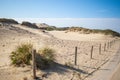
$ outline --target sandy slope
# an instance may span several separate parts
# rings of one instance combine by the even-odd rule
[[[93,41],[91,40],[97,41],[95,40],[99,41],[102,40],[106,40],[106,37],[108,40],[108,37],[110,41],[111,38],[102,34],[81,34],[77,32],[73,32],[59,31],[50,31],[49,33],[51,34],[55,37],[60,38],[58,39],[71,40],[84,41]]]
[[[45,73],[49,74],[46,76],[49,78],[45,78],[42,80],[55,80],[53,79],[60,80],[70,80],[73,76],[73,80],[80,80],[78,74],[82,75],[80,77],[84,80],[89,78],[90,76],[91,78],[94,73],[95,75],[97,70],[98,71],[101,66],[103,66],[104,63],[107,62],[117,53],[119,44],[118,46],[119,41],[116,41],[113,46],[105,51],[103,50],[104,46],[104,44],[108,42],[109,41],[115,40],[116,39],[99,34],[81,34],[81,35],[77,33],[66,33],[63,31],[56,31],[46,32],[44,33],[39,30],[28,28],[24,26],[18,25],[10,25],[8,26],[0,26],[0,80],[23,80],[24,77],[26,77],[30,80],[31,80],[32,71],[31,66],[27,66],[23,68],[22,67],[18,68],[14,67],[10,65],[10,60],[9,58],[10,52],[14,50],[17,45],[24,42],[28,42],[33,44],[35,49],[39,50],[38,49],[44,46],[48,46],[52,48],[56,51],[55,53],[56,57],[56,61],[58,64],[51,69],[46,71],[43,71],[37,70],[37,76],[39,77],[43,76],[41,74]],[[74,51],[76,45],[78,48],[78,53],[77,66],[74,65]],[[90,59],[90,53],[92,44],[94,46],[93,57],[93,59]],[[99,44],[103,45],[102,46],[102,50],[100,55],[99,53]],[[69,65],[73,67],[74,68],[71,68],[65,67],[65,64],[68,64],[69,62]],[[74,76],[73,74],[74,72]]]

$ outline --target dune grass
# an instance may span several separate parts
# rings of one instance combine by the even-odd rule
[[[11,52],[10,58],[12,62],[13,65],[18,66],[25,65],[29,65],[30,63],[31,58],[32,60],[32,53],[31,55],[32,47],[33,47],[32,44],[24,43],[26,44],[22,44],[18,46],[17,47],[15,51]]]
[[[31,63],[30,63],[32,59],[32,55],[33,45],[28,43],[23,43],[25,44],[22,44],[16,47],[15,51],[11,52],[10,57],[12,65],[20,67],[20,66],[31,65]],[[53,49],[46,47],[39,49],[39,51],[34,54],[36,54],[35,61],[36,59],[36,64],[39,69],[45,69],[49,68],[52,64],[54,62],[55,58],[54,52],[55,52]]]
[[[42,69],[46,69],[50,67],[53,63],[55,59],[54,51],[55,52],[53,49],[46,47],[43,48],[41,48],[38,52],[37,56],[36,57],[36,63],[38,64],[36,64],[38,68]]]

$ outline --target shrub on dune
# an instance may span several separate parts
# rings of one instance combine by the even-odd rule
[[[37,67],[39,67],[40,69],[45,69],[51,66],[52,63],[53,63],[54,60],[56,59],[54,58],[55,57],[53,53],[54,53],[54,50],[47,47],[46,47],[39,50],[38,53],[39,56],[37,56],[37,58],[36,58]],[[39,57],[40,56],[40,57]]]
[[[12,52],[11,53],[10,58],[12,62],[13,65],[18,66],[25,65],[29,65],[30,63],[31,58],[32,60],[32,53],[31,55],[32,48],[32,44],[22,44],[18,46],[17,46],[16,50]]]
[[[11,52],[10,58],[13,65],[18,66],[30,65],[30,61],[32,60],[32,54],[33,46],[30,44],[22,44],[18,46],[17,47],[15,50],[16,51]],[[55,59],[55,57],[53,53],[54,53],[54,50],[50,48],[46,47],[45,48],[41,48],[38,52],[39,53],[34,53],[36,54],[35,58],[36,62],[36,66],[41,69],[46,69],[50,67],[53,63]]]

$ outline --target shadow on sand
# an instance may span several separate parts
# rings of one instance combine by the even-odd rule
[[[45,74],[43,75],[40,76],[42,77],[37,77],[37,80],[43,80],[43,77],[47,78],[47,76],[51,75],[54,71],[54,73],[63,74],[61,75],[65,74],[65,73],[70,71],[70,70],[74,72],[78,72],[77,73],[89,75],[89,73],[81,69],[80,69],[73,67],[68,66],[55,62],[53,62],[51,66],[49,68],[42,70],[38,67],[37,68],[37,69],[43,71],[41,72],[45,72]],[[42,57],[38,54],[36,54],[36,58],[37,57],[36,59],[39,59]],[[40,66],[40,63],[39,64]]]
[[[68,72],[69,70],[72,70],[73,72],[76,72],[81,74],[86,74],[86,75],[89,75],[89,73],[83,70],[72,67],[67,66],[54,62],[53,65],[49,68],[41,71],[45,72],[45,74],[41,75],[41,77],[38,77],[38,79],[37,80],[44,80],[44,78],[48,78],[48,76],[52,75],[53,72],[64,75],[65,73]],[[43,78],[43,77],[45,77]],[[39,69],[39,68],[38,69]]]

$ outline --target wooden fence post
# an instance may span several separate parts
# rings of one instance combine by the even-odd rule
[[[107,42],[107,49],[109,49],[109,42]]]
[[[75,47],[75,65],[77,65],[77,47]]]
[[[104,51],[106,51],[106,42],[104,45]]]
[[[91,53],[90,57],[92,60],[93,56],[92,58],[93,52],[93,45],[91,48]]]
[[[110,41],[110,49],[112,45],[112,41]]]
[[[113,41],[111,41],[111,48],[113,44]]]
[[[108,50],[110,47],[110,42],[108,42]]]
[[[99,54],[101,54],[101,43],[99,46]]]
[[[111,46],[114,46],[114,41],[113,39]]]
[[[32,69],[33,67],[33,80],[36,80],[36,63],[35,58],[36,50],[33,50],[32,53],[33,66]]]

